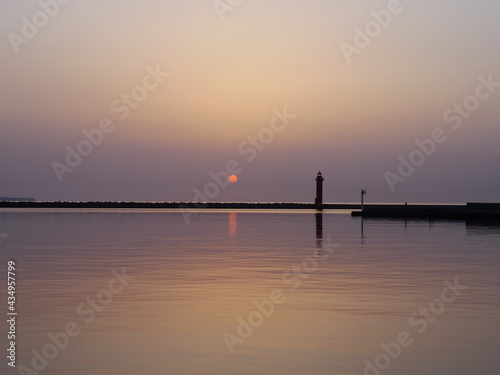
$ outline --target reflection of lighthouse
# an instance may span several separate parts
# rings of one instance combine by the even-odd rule
[[[315,203],[316,205],[320,205],[323,204],[323,183],[324,179],[322,176],[322,175],[321,171],[319,171],[316,178],[316,194]]]
[[[321,248],[323,243],[323,213],[318,211],[315,215],[316,229],[316,240],[317,248]]]

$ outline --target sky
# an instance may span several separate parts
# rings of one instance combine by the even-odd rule
[[[367,189],[366,202],[445,202],[500,201],[500,174],[495,162],[499,157],[500,50],[498,46],[500,3],[492,0],[379,1],[333,0],[204,0],[84,1],[43,0],[0,2],[0,196],[33,197],[38,200],[187,201],[195,199],[214,201],[313,202],[316,173],[321,170],[324,177],[324,199],[328,202],[358,202],[361,188]],[[228,163],[239,181],[229,185],[224,178]]]

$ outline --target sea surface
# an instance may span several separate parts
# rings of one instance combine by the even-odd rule
[[[97,375],[119,374],[126,375],[255,375],[259,374],[288,375],[392,375],[500,375],[500,222],[372,220],[351,217],[348,211],[221,210],[184,212],[173,210],[0,210],[0,215],[0,259],[1,263],[0,306],[2,313],[0,374]],[[16,295],[16,368],[8,366],[7,309],[7,261],[15,261]]]

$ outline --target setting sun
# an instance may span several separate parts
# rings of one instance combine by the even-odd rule
[[[238,177],[235,175],[231,175],[229,178],[229,182],[234,183],[236,183],[238,181]]]

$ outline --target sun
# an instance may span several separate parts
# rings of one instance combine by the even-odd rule
[[[231,175],[228,180],[230,181],[228,182],[235,183],[238,181],[238,177],[235,175]]]

